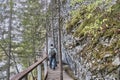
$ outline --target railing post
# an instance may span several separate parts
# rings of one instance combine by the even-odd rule
[[[25,80],[28,80],[28,75],[26,75],[25,78]]]
[[[37,70],[38,73],[37,80],[42,80],[42,73],[41,69],[41,65],[42,64],[38,65]]]
[[[29,74],[25,75],[25,77],[21,79],[18,80],[28,80],[28,75]]]
[[[45,60],[44,63],[44,80],[46,78],[47,74],[47,60]]]

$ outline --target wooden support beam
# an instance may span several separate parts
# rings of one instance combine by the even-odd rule
[[[42,64],[38,65],[37,70],[38,73],[37,80],[42,80],[42,74],[41,65]]]

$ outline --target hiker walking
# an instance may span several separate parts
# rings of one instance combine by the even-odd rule
[[[51,43],[50,48],[48,52],[49,57],[49,61],[50,65],[49,63],[50,68],[54,70],[57,64],[56,59],[56,52],[57,54],[56,48],[53,47],[53,43],[52,45]]]

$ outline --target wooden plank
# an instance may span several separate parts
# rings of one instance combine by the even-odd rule
[[[23,78],[34,69],[40,64],[47,58],[47,55],[46,55],[44,56],[43,57],[43,58],[38,60],[38,61],[29,67],[25,70],[12,77],[10,80],[19,80]]]

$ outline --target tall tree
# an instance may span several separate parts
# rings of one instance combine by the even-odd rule
[[[9,43],[8,47],[9,51],[8,49],[8,54],[9,56],[7,61],[8,63],[7,76],[7,80],[11,79],[10,78],[10,63],[11,51],[11,35],[12,23],[12,14],[13,10],[12,12],[13,6],[13,2],[14,1],[10,0],[10,4],[9,2],[10,8],[10,12],[9,25],[8,32],[9,30],[8,34],[9,32],[8,37],[9,35]]]
[[[24,7],[20,9],[24,11],[23,12],[22,14],[23,14],[21,19],[21,23],[23,27],[24,31],[23,29],[22,39],[22,43],[21,46],[25,48],[23,48],[24,52],[21,54],[19,55],[29,56],[33,55],[35,59],[37,52],[36,54],[36,50],[39,48],[41,49],[43,46],[44,41],[45,37],[45,25],[44,27],[45,23],[44,25],[45,16],[44,13],[43,15],[44,11],[41,5],[42,5],[42,2],[39,2],[39,0],[33,1],[35,0],[30,0],[32,1],[27,1],[21,4],[24,4]]]
[[[59,45],[58,44],[59,48],[58,46],[59,56],[60,68],[60,80],[63,80],[63,70],[62,61],[62,57],[61,44],[61,24],[60,17],[61,19],[60,14],[61,4],[60,0],[58,0],[58,7],[59,5],[58,11],[59,19],[58,20],[58,24],[59,28],[58,33],[59,34],[58,37],[59,35],[58,40],[59,41],[58,43]]]

